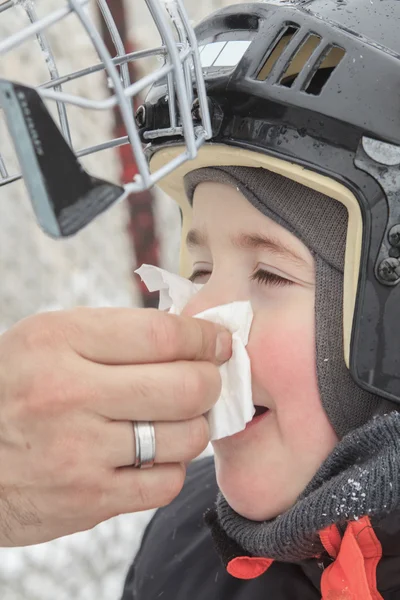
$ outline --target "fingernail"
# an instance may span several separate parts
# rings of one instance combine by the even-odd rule
[[[216,344],[216,361],[223,363],[230,359],[232,352],[232,338],[231,334],[227,331],[222,331],[217,335]]]

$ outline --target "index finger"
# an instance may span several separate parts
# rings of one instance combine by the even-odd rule
[[[69,344],[82,357],[91,361],[104,364],[139,364],[169,362],[180,360],[192,360],[209,361],[220,365],[231,357],[232,335],[222,326],[204,320],[191,317],[174,315],[152,309],[106,308],[80,308],[70,311],[74,326],[67,328],[66,332]]]

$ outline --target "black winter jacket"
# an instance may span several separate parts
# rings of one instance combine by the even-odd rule
[[[206,458],[193,463],[189,468],[185,485],[179,496],[168,506],[158,511],[146,530],[140,550],[127,576],[122,600],[322,600],[320,587],[322,572],[334,561],[327,552],[316,558],[302,561],[298,564],[274,562],[266,572],[257,578],[249,580],[236,579],[227,573],[215,549],[209,528],[205,525],[203,513],[215,503],[218,490],[216,482],[213,458]],[[372,523],[374,530],[382,546],[383,554],[376,571],[378,593],[372,600],[400,600],[400,511],[395,511],[385,518]],[[344,592],[342,596],[333,595],[326,600],[366,600]]]

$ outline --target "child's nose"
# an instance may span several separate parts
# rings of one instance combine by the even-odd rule
[[[203,287],[196,295],[192,297],[182,311],[182,315],[187,316],[193,316],[209,309],[236,301],[245,299],[239,297],[239,293],[237,291],[230,289],[224,289],[212,290],[210,284]]]
[[[184,308],[181,315],[188,316],[193,316],[202,312],[213,306],[208,303],[203,302],[201,298],[198,298],[200,291],[198,294],[189,300],[188,304]],[[217,304],[213,305],[217,307]]]

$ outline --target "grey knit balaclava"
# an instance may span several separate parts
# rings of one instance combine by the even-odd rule
[[[195,189],[201,182],[212,181],[227,184],[237,188],[253,206],[298,237],[312,253],[315,259],[316,281],[315,315],[316,319],[316,358],[319,389],[323,407],[338,437],[342,438],[345,434],[369,421],[373,416],[394,410],[396,406],[378,396],[370,394],[356,385],[345,365],[343,343],[343,276],[347,229],[347,210],[341,203],[278,174],[259,168],[231,166],[202,168],[191,172],[185,177],[185,185],[188,198],[192,201]]]

